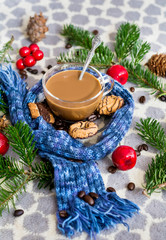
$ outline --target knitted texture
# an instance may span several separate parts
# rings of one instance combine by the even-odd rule
[[[32,120],[27,104],[39,100],[39,95],[43,92],[41,80],[28,91],[26,87],[26,84],[12,68],[10,64],[9,66],[0,66],[0,72],[1,86],[7,97],[9,107],[10,117],[13,124],[21,120],[30,126],[35,137],[34,138],[40,156],[48,159],[52,162],[54,169],[55,188],[58,208],[57,216],[58,220],[58,227],[65,235],[70,236],[74,235],[75,231],[81,232],[86,231],[92,238],[103,229],[107,229],[118,223],[122,223],[126,225],[125,220],[139,210],[138,206],[128,200],[119,198],[116,193],[107,193],[100,173],[95,161],[103,158],[114,150],[129,129],[132,118],[134,107],[134,102],[132,97],[128,91],[116,81],[111,94],[121,96],[124,100],[125,104],[121,109],[117,110],[111,118],[107,128],[102,134],[98,142],[92,146],[86,147],[80,142],[70,137],[67,132],[56,130],[41,117]],[[95,205],[91,206],[87,203],[77,197],[78,191],[84,190],[87,194],[90,192],[96,192],[100,197],[95,201]],[[59,210],[66,210],[70,217],[64,218],[59,216]],[[80,159],[84,162],[82,163],[68,161],[67,158]],[[103,74],[104,79],[108,78],[107,74]]]

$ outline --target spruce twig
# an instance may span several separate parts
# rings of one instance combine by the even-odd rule
[[[135,44],[131,50],[131,57],[133,65],[136,65],[140,63],[143,59],[146,53],[147,54],[149,52],[150,48],[150,44],[139,39]]]
[[[123,60],[125,61],[121,61],[120,64],[124,66],[127,70],[129,75],[128,81],[132,82],[136,84],[141,87],[152,89],[151,94],[155,94],[157,93],[159,98],[159,94],[166,95],[166,89],[164,89],[162,83],[158,80],[157,76],[149,71],[149,69],[145,69],[144,67],[139,64],[138,63],[135,67],[133,63],[132,63],[127,60]]]
[[[10,56],[8,52],[11,50],[13,50],[12,46],[13,40],[14,42],[14,37],[12,36],[10,40],[5,44],[4,45],[2,49],[1,51],[0,49],[0,64],[4,63],[8,63],[12,61]]]
[[[73,63],[77,64],[80,63],[80,64],[84,63],[88,55],[88,50],[86,49],[79,49],[72,51],[66,54],[62,53],[58,58],[57,56],[57,62],[60,63]],[[113,58],[112,52],[109,52],[106,48],[105,51],[108,51],[106,55],[104,52],[104,51],[97,52],[93,57],[91,61],[91,66],[93,66],[100,69],[104,69],[108,68],[112,64]]]
[[[148,169],[146,171],[145,176],[146,184],[142,193],[147,196],[150,196],[154,191],[163,189],[166,190],[166,135],[163,128],[162,128],[160,124],[157,120],[149,118],[145,119],[140,119],[140,123],[136,123],[136,128],[139,132],[138,135],[140,135],[142,139],[153,147],[161,151],[160,152],[160,153],[156,155],[154,159],[153,158],[151,164],[148,165]]]
[[[65,56],[65,54],[61,54],[56,60],[60,63],[70,62],[84,63],[88,53],[88,50],[90,50],[92,46],[92,40],[94,37],[94,35],[88,31],[75,26],[71,24],[67,25],[64,25],[63,29],[61,33],[67,40],[67,42],[74,46],[78,46],[83,48],[70,53]],[[99,47],[95,50],[95,54],[93,58],[91,63],[95,66],[98,65],[98,68],[111,65],[114,57],[114,53],[107,47],[109,46],[104,46],[104,42],[102,42]]]
[[[153,147],[161,151],[166,151],[166,136],[164,130],[161,126],[159,122],[157,120],[149,118],[145,119],[140,119],[140,123],[137,122],[136,124],[136,128],[139,132],[138,135],[140,135],[143,140]]]
[[[116,37],[115,51],[118,59],[120,61],[124,59],[128,56],[130,55],[131,50],[139,38],[140,36],[140,31],[139,27],[135,24],[125,23],[126,24],[121,24],[119,28],[118,29]]]
[[[38,150],[34,150],[35,146],[35,142],[33,142],[34,137],[31,132],[29,126],[25,124],[22,122],[17,122],[14,129],[11,125],[5,131],[7,135],[7,136],[10,140],[10,144],[13,148],[13,151],[18,154],[20,158],[20,162],[25,165],[27,166],[31,166],[34,159],[36,155],[36,151]]]
[[[15,199],[18,199],[19,194],[22,194],[23,191],[25,191],[25,186],[28,182],[30,178],[30,176],[23,177],[21,178],[16,176],[11,179],[7,179],[9,180],[3,182],[0,187],[0,215],[2,215],[2,211],[6,209],[9,211],[9,207],[10,203],[15,207]]]
[[[49,186],[47,185],[53,186],[53,168],[50,162],[43,163],[45,162],[34,163],[34,159],[36,155],[34,137],[31,131],[30,132],[30,127],[22,122],[18,122],[15,126],[8,126],[5,130],[10,144],[15,152],[19,155],[20,159],[19,161],[13,158],[9,157],[4,157],[0,156],[0,215],[5,208],[9,209],[9,205],[12,204],[15,208],[15,199],[18,199],[19,194],[22,194],[25,189],[26,184],[30,181],[34,180],[38,180],[38,188],[45,187]]]
[[[148,165],[148,168],[145,174],[146,186],[145,185],[146,192],[149,196],[150,195],[155,191],[161,191],[162,189],[166,190],[166,152],[155,155],[157,156],[155,158],[154,160],[153,158],[151,164]]]

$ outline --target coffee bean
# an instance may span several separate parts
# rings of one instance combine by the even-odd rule
[[[140,153],[143,149],[143,146],[141,145],[140,144],[137,148],[137,149]]]
[[[139,102],[143,104],[144,103],[146,99],[145,96],[141,96],[139,99]]]
[[[98,117],[94,114],[92,114],[88,117],[88,121],[92,122],[96,120],[97,118]]]
[[[26,68],[27,71],[31,73],[33,70],[32,68]]]
[[[38,73],[38,70],[36,69],[34,69],[30,72],[35,75]]]
[[[20,75],[21,77],[21,79],[27,79],[29,77],[26,75]]]
[[[135,150],[137,157],[141,155],[140,151],[136,150]]]
[[[63,121],[60,119],[56,119],[55,121],[55,125],[58,126],[62,126],[63,125]]]
[[[113,174],[117,171],[117,167],[113,166],[111,166],[108,168],[108,172],[112,173]]]
[[[108,192],[116,192],[116,191],[113,187],[109,187],[105,190]]]
[[[73,46],[71,44],[67,43],[65,47],[67,49],[71,48]]]
[[[45,71],[42,71],[40,72],[44,75],[46,72]]]
[[[89,205],[93,206],[95,202],[94,201],[94,200],[91,196],[87,195],[86,194],[83,198],[83,200],[89,204]]]
[[[130,90],[131,92],[135,92],[135,88],[134,87],[130,87]]]
[[[132,182],[130,182],[127,186],[128,190],[133,191],[135,188],[135,184]]]
[[[93,33],[95,35],[97,35],[99,33],[98,30],[93,30],[92,34]]]
[[[63,218],[67,218],[68,216],[68,214],[66,210],[63,210],[59,211],[59,216]]]
[[[142,146],[143,150],[148,151],[148,147],[147,144],[142,144]]]
[[[27,77],[27,72],[24,70],[19,70],[19,73],[22,79],[27,79],[28,75]]]
[[[52,65],[48,65],[47,68],[48,69],[52,68]]]
[[[85,195],[85,191],[80,191],[78,194],[79,199],[80,198],[83,198],[86,194]]]
[[[18,217],[24,214],[24,211],[21,209],[17,209],[19,210],[15,210],[13,215],[16,217]]]
[[[97,193],[91,192],[88,194],[94,199],[98,199],[98,197],[99,197]]]
[[[160,99],[160,100],[164,102],[166,102],[166,96],[164,95],[158,98]]]
[[[22,74],[23,75],[28,73],[24,70],[19,70],[19,74]]]
[[[67,131],[66,127],[64,126],[58,126],[57,125],[56,130],[62,130]]]

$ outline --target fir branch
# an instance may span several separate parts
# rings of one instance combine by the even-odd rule
[[[4,180],[6,180],[12,177],[20,175],[23,175],[24,171],[24,170],[23,166],[19,164],[19,162],[15,159],[8,156],[4,157],[3,158],[0,154],[0,179],[4,178]]]
[[[143,59],[146,53],[147,54],[149,52],[150,48],[150,44],[146,42],[141,41],[143,40],[138,40],[131,50],[131,53],[132,63],[135,65],[139,64]]]
[[[63,53],[63,59],[61,54],[59,58],[58,57],[58,62],[73,62],[80,63],[82,59],[82,63],[85,62],[85,56],[87,56],[88,50],[90,50],[92,46],[92,40],[95,36],[88,31],[82,29],[71,24],[69,25],[64,25],[64,27],[61,33],[64,37],[66,37],[68,42],[72,45],[83,47],[85,49],[76,50],[75,52],[71,53],[72,58],[71,58],[67,55],[65,60],[65,56]],[[108,66],[110,66],[112,62],[114,57],[114,53],[107,47],[109,46],[104,46],[104,43],[102,42],[99,47],[95,50],[95,54],[92,60],[91,65],[95,66],[99,64],[103,69],[103,65]],[[80,53],[78,56],[78,52]],[[106,61],[106,62],[103,61],[107,60]]]
[[[130,54],[131,50],[139,38],[140,34],[140,30],[138,26],[136,24],[124,23],[126,24],[121,24],[119,28],[118,29],[116,37],[115,51],[118,59],[120,61],[126,58]]]
[[[166,90],[164,89],[162,84],[158,79],[156,75],[152,73],[147,69],[146,69],[139,64],[136,65],[136,66],[127,60],[123,60],[125,61],[121,61],[120,64],[124,66],[127,70],[129,75],[128,80],[129,81],[134,83],[141,87],[152,89],[151,95],[152,94],[159,94],[166,95]]]
[[[0,49],[0,64],[4,63],[8,63],[12,61],[10,56],[8,52],[11,50],[13,50],[12,46],[13,40],[14,42],[14,37],[12,36],[10,40],[5,44],[4,45],[2,49],[1,51]]]
[[[7,208],[9,212],[9,205],[12,204],[14,208],[15,206],[15,199],[18,199],[19,194],[22,194],[23,191],[25,191],[25,186],[28,182],[30,178],[30,176],[20,178],[16,177],[11,178],[6,181],[2,183],[4,184],[0,186],[0,215],[2,215],[2,211],[6,209]]]
[[[147,170],[145,175],[146,185],[145,187],[146,191],[147,194],[150,195],[156,190],[158,190],[158,191],[163,189],[166,190],[166,152],[155,155],[157,156],[155,158],[154,160],[153,158],[151,164],[148,165],[148,170]]]
[[[5,130],[6,133],[11,146],[13,147],[13,151],[19,155],[20,159],[19,161],[13,158],[9,157],[4,157],[0,156],[0,215],[4,209],[9,208],[10,203],[15,207],[15,199],[17,199],[19,194],[22,194],[22,191],[25,190],[25,187],[28,182],[34,180],[38,180],[38,186],[39,188],[43,187],[52,186],[54,177],[54,171],[52,166],[50,162],[45,163],[41,161],[38,163],[34,163],[35,158],[37,149],[35,151],[35,142],[33,141],[34,137],[31,131],[30,132],[30,127],[22,122],[18,122],[15,126],[8,126]]]
[[[72,51],[66,54],[62,53],[58,58],[57,56],[57,62],[60,63],[76,63],[76,64],[80,63],[80,64],[84,63],[88,55],[88,50],[84,49],[78,49],[74,51]],[[103,52],[96,52],[91,61],[90,65],[100,69],[104,69],[110,67],[111,63],[112,63],[113,57],[112,52],[108,51],[107,52],[107,48],[105,48],[106,54],[103,50]]]
[[[139,132],[138,135],[141,136],[142,139],[153,147],[161,151],[166,151],[166,137],[164,129],[163,129],[158,121],[154,119],[148,118],[146,119],[140,119],[140,123],[137,122],[136,124],[136,128]]]
[[[1,112],[6,113],[8,109],[8,105],[6,103],[3,98],[3,92],[0,88],[0,111],[3,111]]]
[[[36,151],[38,150],[34,150],[35,146],[35,142],[33,142],[34,136],[33,136],[29,126],[28,125],[23,123],[24,122],[17,122],[15,125],[15,127],[11,126],[8,127],[5,131],[9,140],[10,144],[13,148],[13,151],[18,154],[21,160],[19,161],[23,164],[27,166],[31,166],[34,159],[36,155]]]
[[[40,163],[35,163],[33,167],[32,165],[32,170],[31,179],[34,180],[38,180],[38,187],[39,189],[48,187],[48,186],[52,187],[54,179],[54,170],[52,164],[49,162],[44,162],[40,161]]]
[[[66,37],[68,43],[70,43],[72,45],[84,47],[86,49],[91,49],[92,45],[92,43],[93,35],[88,31],[75,26],[71,24],[67,25],[64,25],[63,30],[62,28],[61,35],[65,37]]]

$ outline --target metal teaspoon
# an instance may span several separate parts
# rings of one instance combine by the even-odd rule
[[[95,51],[96,48],[101,44],[101,40],[99,35],[97,35],[93,38],[92,43],[92,47],[90,51],[89,52],[84,65],[81,73],[79,77],[79,80],[82,80],[84,74],[90,62],[94,55]]]

